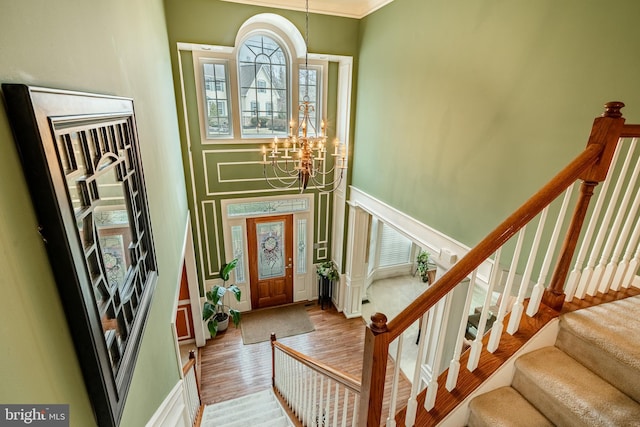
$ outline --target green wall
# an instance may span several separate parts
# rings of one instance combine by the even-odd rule
[[[113,0],[108,2],[93,0],[28,0],[22,1],[0,0],[0,81],[119,95],[134,98],[159,269],[159,278],[131,387],[124,411],[122,425],[139,427],[145,424],[178,380],[179,376],[170,324],[181,264],[181,255],[187,209],[170,63],[163,5],[160,0]],[[94,424],[92,411],[43,244],[37,232],[37,224],[4,108],[0,108],[0,265],[1,276],[0,321],[0,403],[70,403],[71,426],[89,426]]]
[[[192,211],[199,215],[200,233],[203,237],[202,248],[205,265],[210,265],[212,273],[219,271],[218,258],[225,263],[222,233],[222,217],[220,198],[255,197],[294,193],[298,191],[280,192],[264,192],[270,188],[262,181],[234,181],[238,179],[262,177],[262,167],[258,164],[235,167],[233,163],[260,161],[260,151],[250,152],[220,152],[231,150],[260,149],[266,142],[229,144],[229,140],[219,145],[215,140],[209,140],[206,145],[201,143],[199,117],[197,108],[193,61],[191,51],[181,51],[181,55],[192,157],[195,182],[196,203],[191,186],[191,173],[185,131],[177,47],[178,42],[228,46],[233,48],[239,27],[249,18],[260,13],[276,13],[291,21],[305,35],[305,14],[300,12],[231,3],[215,0],[208,1],[194,0],[165,0],[169,40],[172,51],[173,70],[183,147],[183,153],[189,201]],[[311,14],[309,21],[309,52],[357,57],[358,20],[324,15]],[[327,116],[329,123],[335,123],[337,99],[337,66],[332,62],[327,72],[329,76]],[[330,213],[330,209],[320,207],[320,199],[315,191],[316,212],[322,219],[317,221],[322,229],[316,229],[316,240],[326,234],[324,216]],[[218,182],[218,163],[225,163],[222,173],[227,182]],[[214,279],[218,276],[203,271],[207,269],[199,269],[204,280]],[[218,234],[211,232],[217,219]],[[210,194],[204,189],[207,182]],[[329,142],[333,130],[329,129]],[[223,254],[218,257],[217,248]],[[314,251],[314,260],[319,260]],[[198,238],[195,229],[196,245]]]
[[[360,40],[353,185],[469,246],[475,244],[584,148],[592,122],[607,101],[620,100],[629,106],[622,110],[630,123],[640,121],[640,81],[638,77],[640,42],[635,23],[640,13],[640,2],[633,0],[610,2],[590,0],[535,1],[397,0],[362,20],[360,27]]]

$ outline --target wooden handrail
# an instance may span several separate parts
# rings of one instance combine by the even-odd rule
[[[195,366],[195,359],[190,359],[183,367],[183,375],[186,375],[189,370],[193,367]]]
[[[620,136],[622,138],[636,137],[640,137],[640,124],[625,124],[622,129]]]
[[[572,162],[566,167],[532,197],[473,248],[466,255],[438,280],[388,323],[389,341],[395,339],[471,273],[475,269],[505,243],[563,192],[589,167],[593,164],[602,151],[603,147],[595,144],[589,146]]]
[[[386,324],[386,316],[376,312],[372,317],[372,322],[366,330],[363,363],[360,425],[380,426],[389,344],[457,286],[461,282],[578,179],[583,180],[582,192],[567,232],[560,257],[552,278],[552,287],[549,291],[545,290],[545,302],[561,306],[564,295],[558,287],[564,285],[568,265],[575,249],[575,237],[579,234],[593,189],[597,183],[605,180],[619,138],[622,134],[640,132],[640,127],[624,125],[624,119],[620,111],[624,104],[620,102],[610,102],[605,105],[605,112],[594,121],[588,143],[584,151],[470,251],[455,265],[392,320]]]
[[[308,367],[337,382],[355,393],[360,393],[361,389],[361,383],[357,378],[349,374],[333,368],[319,361],[305,355],[279,342],[275,338],[273,334],[271,342],[273,351],[277,348],[285,354]],[[272,375],[273,380],[275,380],[275,370],[274,368]]]

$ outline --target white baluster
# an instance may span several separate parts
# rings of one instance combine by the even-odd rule
[[[483,346],[482,341],[484,334],[488,315],[491,304],[492,294],[498,279],[499,269],[502,247],[500,247],[495,254],[494,263],[490,275],[489,284],[483,305],[477,329],[476,336],[470,346],[470,351],[467,365],[467,369],[472,372],[477,368]]]
[[[487,346],[487,350],[492,353],[498,348],[504,327],[504,318],[506,315],[516,271],[518,265],[525,234],[526,234],[526,225],[519,230],[515,249],[507,278],[502,294],[501,302],[496,315],[496,319],[492,325],[490,337]]]
[[[325,401],[325,413],[323,417],[325,421],[325,425],[328,425],[330,421],[331,417],[331,390],[332,380],[329,378],[327,378],[326,392]]]
[[[612,280],[611,287],[614,291],[618,291],[624,284],[627,273],[630,267],[630,262],[634,255],[634,252],[640,238],[640,217],[638,217],[635,222],[631,236],[626,246],[625,252],[617,267],[616,272]],[[637,195],[640,195],[640,188]]]
[[[306,367],[305,368],[306,373],[305,377],[306,391],[305,390],[306,400],[306,407],[304,413],[304,420],[303,425],[309,425],[312,421],[312,395],[313,375],[313,371]]]
[[[359,404],[359,400],[358,395],[355,395],[354,400],[354,409],[352,417],[352,426],[357,426],[358,424]]]
[[[438,387],[438,379],[444,351],[444,344],[449,316],[451,308],[452,297],[451,292],[435,304],[435,310],[431,310],[430,321],[427,328],[429,344],[426,361],[422,370],[426,377],[427,391],[425,396],[424,407],[429,412],[435,405]]]
[[[412,427],[415,422],[417,410],[417,395],[420,390],[421,375],[420,374],[422,361],[424,360],[424,355],[428,341],[425,336],[426,333],[422,332],[418,344],[418,352],[415,364],[412,384],[410,396],[408,400],[405,421],[405,427]],[[433,308],[423,315],[421,329],[424,331],[427,325],[428,319],[428,314]]]
[[[316,404],[318,413],[317,417],[318,425],[325,425],[323,420],[325,415],[325,409],[323,405],[324,401],[324,390],[325,376],[320,374],[320,384],[318,392],[319,398]]]
[[[599,290],[603,293],[607,293],[609,289],[618,290],[627,267],[629,258],[620,260],[623,248],[627,241],[633,241],[634,237],[633,235],[629,238],[633,222],[640,207],[640,188],[636,193],[630,209],[626,216],[622,230],[619,235],[617,242],[610,261],[605,270],[605,274]],[[627,185],[629,197],[631,193],[630,190],[634,188],[638,175],[640,175],[640,158],[639,157],[636,165]],[[635,143],[637,140],[635,137],[631,143]],[[630,254],[629,249],[625,255]]]
[[[624,179],[620,179],[616,181],[612,194],[608,202],[608,208],[604,214],[597,237],[592,250],[592,255],[590,259],[590,263],[593,258],[597,259],[600,253],[600,260],[598,264],[589,275],[586,284],[586,293],[592,297],[596,294],[606,263],[606,259],[610,252],[610,237],[607,241],[604,249],[601,253],[602,244],[608,234],[609,226],[615,210],[623,185]],[[619,176],[626,176],[627,171],[631,157],[626,156]]]
[[[534,316],[538,311],[545,287],[546,280],[551,264],[555,250],[566,214],[573,189],[573,185],[565,191],[565,194],[562,204],[555,223],[551,238],[548,245],[537,282],[533,289],[526,312],[526,314],[530,317]]]
[[[608,193],[612,180],[609,175],[602,184],[600,190],[596,204],[593,211],[587,231],[583,240],[583,245],[585,252],[591,244],[593,234],[600,220],[601,211]],[[578,279],[578,284],[576,288],[575,294],[571,295],[583,300],[587,292],[588,285],[590,282],[593,271],[602,242],[596,240],[586,266],[582,271]],[[616,164],[621,150],[622,144],[618,144],[611,162],[612,167]],[[570,301],[568,293],[565,301]]]
[[[635,277],[640,266],[640,245],[637,246],[633,257],[629,263],[629,265],[625,273],[622,283],[622,287],[627,288],[632,284]]]
[[[400,376],[400,362],[402,354],[402,350],[404,338],[404,334],[401,334],[398,338],[398,342],[397,347],[394,367],[394,371],[391,395],[389,414],[386,424],[389,427],[396,427],[395,415],[397,407],[397,403],[398,387]]]
[[[468,289],[467,296],[461,319],[453,355],[449,367],[447,375],[446,389],[451,392],[456,386],[460,368],[460,358],[463,346],[466,341],[465,336],[474,289],[476,285],[477,269],[472,272]]]
[[[548,213],[548,205],[541,213],[530,251],[528,260],[525,269],[516,300],[513,306],[506,332],[512,335],[519,329],[519,325],[524,311],[524,301],[529,285],[534,266],[538,253],[544,227]]]
[[[610,210],[615,213],[615,218],[608,234],[605,246],[603,250],[599,264],[594,271],[592,279],[595,283],[596,287],[594,294],[599,291],[605,293],[608,291],[614,268],[617,263],[618,258],[614,259],[612,252],[615,243],[619,236],[618,231],[624,219],[632,193],[631,191],[624,191],[620,205],[616,209],[615,204],[616,200],[612,200],[609,205]],[[620,172],[616,186],[621,189],[625,186],[624,182],[627,176],[627,169],[635,150],[637,140],[635,137],[631,143],[621,172]],[[633,172],[625,188],[634,188],[638,173],[640,173],[640,159],[638,159]],[[619,252],[623,248],[619,246]]]
[[[293,373],[292,377],[294,377],[293,388],[293,399],[296,405],[293,409],[294,414],[300,419],[300,410],[303,403],[301,390],[302,392],[303,377],[304,379],[302,372],[300,368],[301,363],[296,363],[293,367]]]
[[[314,371],[313,372],[312,395],[312,415],[311,422],[315,424],[313,425],[318,425],[317,420],[318,422],[318,416],[317,393],[317,385],[318,387],[317,381],[318,373]]]
[[[332,425],[334,426],[338,426],[338,416],[339,408],[340,386],[338,382],[337,381],[335,385],[334,400],[334,408],[333,412],[334,416]]]
[[[345,388],[344,392],[343,407],[342,423],[342,427],[346,427],[347,423],[348,414],[349,398],[349,393],[350,395],[349,389]],[[356,400],[355,398],[356,404],[358,400],[356,395]],[[354,422],[353,426],[357,426]]]
[[[281,374],[283,381],[283,392],[286,402],[291,406],[292,402],[291,401],[291,373],[292,365],[294,362],[290,357],[286,357],[283,364],[283,370]]]

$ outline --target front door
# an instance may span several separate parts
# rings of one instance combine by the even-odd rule
[[[247,227],[249,254],[250,288],[252,309],[264,308],[293,302],[293,254],[292,250],[293,234],[293,215],[284,215],[267,217],[247,219]]]

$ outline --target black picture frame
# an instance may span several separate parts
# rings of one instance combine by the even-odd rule
[[[97,423],[101,426],[118,426],[125,403],[157,279],[157,266],[132,99],[112,96],[35,87],[18,84],[3,84],[2,88],[8,115],[38,221],[38,227],[46,248]]]

